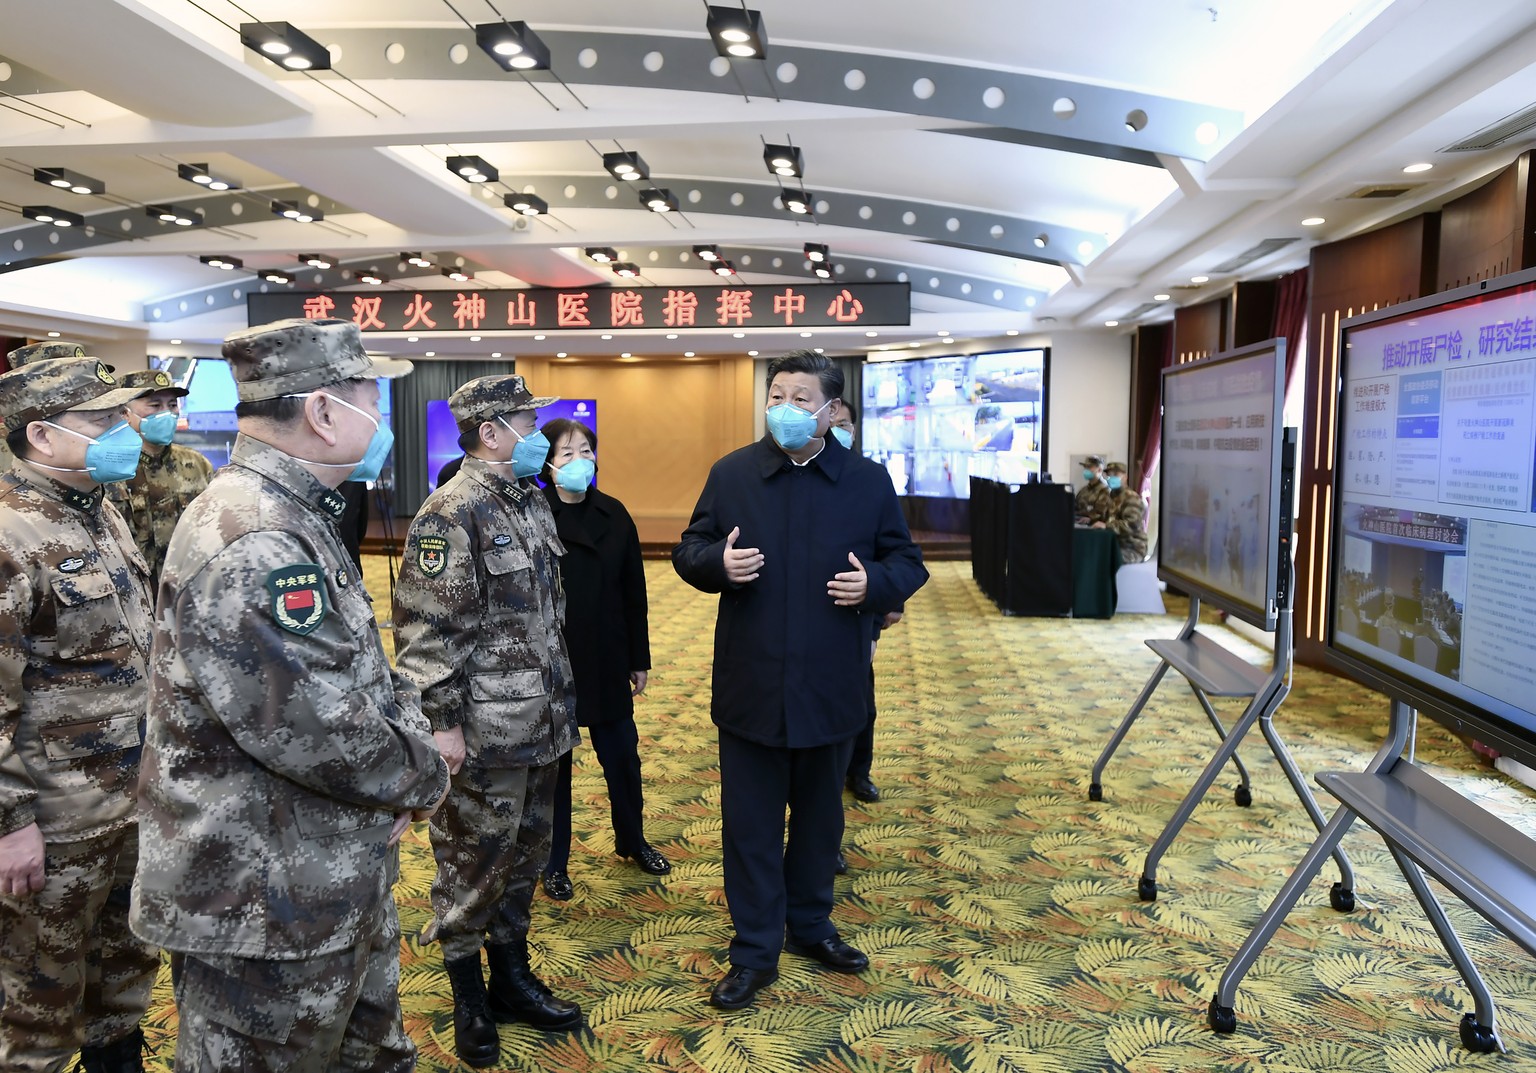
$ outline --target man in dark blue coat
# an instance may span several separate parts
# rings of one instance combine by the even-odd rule
[[[880,466],[845,449],[827,433],[841,406],[843,375],[830,360],[811,351],[796,351],[771,362],[768,371],[768,436],[717,461],[672,558],[679,576],[700,590],[719,594],[711,717],[719,729],[725,891],[736,933],[730,947],[731,970],[713,989],[710,1002],[721,1008],[742,1008],[775,979],[781,949],[812,958],[833,971],[856,973],[868,967],[865,955],[842,941],[830,920],[836,862],[843,829],[841,791],[854,739],[867,719],[860,699],[867,686],[875,623],[912,596],[928,577],[901,513],[890,478]]]

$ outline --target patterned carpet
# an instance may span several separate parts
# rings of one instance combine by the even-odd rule
[[[650,837],[675,863],[662,882],[613,857],[604,785],[589,748],[577,753],[573,902],[535,901],[535,967],[558,992],[583,1003],[588,1026],[576,1035],[547,1037],[517,1025],[502,1028],[503,1069],[565,1071],[655,1069],[715,1073],[947,1073],[1210,1070],[1418,1073],[1447,1069],[1536,1070],[1536,971],[1521,950],[1453,900],[1447,907],[1495,995],[1508,1055],[1472,1055],[1458,1045],[1456,1021],[1472,1003],[1380,841],[1359,824],[1345,843],[1359,874],[1357,911],[1343,916],[1328,908],[1326,869],[1238,994],[1239,1033],[1221,1038],[1205,1028],[1204,1009],[1227,962],[1314,834],[1256,732],[1242,751],[1254,775],[1254,806],[1237,808],[1225,775],[1162,862],[1158,902],[1138,902],[1134,885],[1145,853],[1213,748],[1213,735],[1182,684],[1166,681],[1105,775],[1105,802],[1086,801],[1087,775],[1104,741],[1156,664],[1143,639],[1175,635],[1188,608],[1172,601],[1168,617],[1124,616],[1108,621],[1005,618],[975,589],[966,563],[933,563],[933,579],[880,646],[875,805],[847,804],[849,876],[839,879],[836,924],[873,962],[859,978],[823,973],[806,960],[785,954],[780,979],[750,1010],[726,1014],[704,1004],[730,933],[722,894],[715,738],[707,715],[714,601],[681,585],[666,562],[647,562],[655,669],[639,712]],[[1304,668],[1277,722],[1305,772],[1363,766],[1385,727],[1386,701],[1344,681]],[[449,995],[436,950],[404,945],[403,1006],[425,1070],[455,1069]],[[1429,723],[1420,728],[1419,757],[1512,823],[1536,831],[1530,795],[1477,763],[1460,743]],[[431,860],[423,827],[407,833],[399,903],[407,936],[427,923]],[[164,978],[147,1028],[158,1068],[169,1068],[176,1016]],[[383,600],[388,586],[382,558],[370,563],[370,588]],[[1223,630],[1233,647],[1257,660],[1259,652]]]

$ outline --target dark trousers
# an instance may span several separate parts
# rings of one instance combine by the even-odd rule
[[[583,727],[600,764],[607,784],[615,852],[621,855],[635,853],[645,842],[643,827],[643,803],[637,729],[633,717]],[[572,754],[568,753],[561,758],[555,797],[551,851],[546,873],[568,871],[572,827]]]
[[[852,740],[852,749],[846,773],[848,778],[859,777],[867,779],[871,777],[875,721],[876,723],[875,682],[873,663],[871,663],[868,690],[866,698],[867,720],[863,730]]]
[[[837,933],[830,920],[836,860],[843,833],[842,791],[852,740],[805,749],[764,746],[721,730],[719,734],[724,886],[735,933],[728,955],[733,966],[760,969],[776,967],[786,934],[799,942],[814,943]],[[786,841],[785,808],[790,811]]]

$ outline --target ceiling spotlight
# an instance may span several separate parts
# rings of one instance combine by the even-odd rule
[[[1171,295],[1167,293],[1159,293],[1153,295],[1153,300],[1157,302],[1165,302],[1170,300]]]
[[[151,204],[145,206],[146,213],[150,218],[184,227],[188,227],[202,222],[202,211],[172,204]]]
[[[584,252],[587,257],[600,264],[610,264],[618,261],[618,254],[615,249],[608,247],[587,247]]]
[[[1048,245],[1049,239],[1046,234],[1042,233],[1035,236],[1032,241],[1035,247],[1042,249]]]
[[[645,189],[640,192],[639,199],[642,205],[654,212],[660,213],[679,210],[679,203],[676,197],[667,189]]]
[[[621,278],[630,279],[638,278],[639,274],[639,269],[635,264],[627,262],[617,262],[612,265],[613,272]]]
[[[715,262],[722,259],[717,246],[713,245],[694,245],[693,250],[694,254],[700,259],[706,262]]]
[[[371,285],[381,285],[388,281],[388,277],[378,273],[370,271],[357,273],[357,278],[360,282]]]
[[[1402,169],[1405,174],[1417,174],[1433,169],[1433,164],[1426,162],[1412,163]]]
[[[83,215],[62,210],[47,206],[24,206],[22,210],[23,216],[41,223],[50,223],[60,227],[82,226],[86,223]]]
[[[463,269],[455,267],[445,267],[440,271],[448,278],[456,282],[467,282],[473,279],[473,274],[465,272]]]
[[[232,180],[215,176],[209,171],[207,163],[177,164],[178,176],[185,180],[215,191],[226,191],[240,188],[238,183]]]
[[[766,36],[760,12],[739,7],[707,5],[706,28],[720,56],[740,58],[764,58],[766,53]]]
[[[802,178],[804,173],[803,156],[800,149],[791,145],[770,145],[765,146],[764,160],[771,174],[783,177]]]
[[[549,209],[547,202],[533,194],[509,194],[503,196],[503,201],[506,206],[525,216],[536,216],[547,213]]]
[[[812,215],[812,198],[810,194],[800,191],[786,191],[779,199],[783,208],[794,214],[807,215]]]
[[[312,38],[285,22],[260,22],[242,23],[239,28],[241,41],[247,47],[290,70],[326,70],[331,68],[331,57],[329,51]]]
[[[276,269],[264,271],[260,277],[266,281],[275,284],[291,284],[293,281],[293,277],[286,273]]]
[[[423,268],[432,268],[434,263],[420,252],[405,251],[400,254],[401,260],[412,266]]]
[[[33,180],[59,189],[68,190],[77,194],[90,194],[97,195],[105,193],[105,182],[62,167],[54,168],[33,168]]]
[[[314,222],[324,218],[323,212],[305,207],[293,202],[274,200],[270,203],[273,214],[302,223]]]
[[[826,244],[806,242],[804,246],[804,253],[807,260],[813,263],[825,263],[829,257],[829,248]]]
[[[474,29],[477,44],[504,70],[547,70],[550,66],[550,51],[541,38],[522,21],[477,24]]]
[[[713,271],[718,275],[725,277],[729,277],[735,275],[735,270],[731,261],[724,259],[719,259],[713,266]]]
[[[1208,283],[1210,277],[1205,275],[1197,275],[1190,278],[1190,283],[1198,285]]]
[[[1301,220],[1301,225],[1309,227],[1322,225],[1326,222],[1325,218],[1314,216]]]
[[[1104,321],[1104,326],[1109,328],[1119,327],[1119,321],[1114,319]]]
[[[476,183],[495,182],[499,177],[499,171],[479,156],[467,155],[465,156],[451,156],[447,158],[446,165],[449,170],[469,182]]]
[[[603,167],[616,179],[623,181],[638,181],[648,179],[650,175],[647,165],[637,152],[609,152],[602,155]]]
[[[329,269],[333,267],[334,259],[324,255],[314,254],[301,254],[298,259],[307,266],[319,269]]]
[[[219,255],[202,255],[198,259],[203,263],[215,268],[228,271],[243,267],[243,261],[237,257],[227,257]]]
[[[820,263],[813,266],[813,273],[818,277],[822,279],[830,279],[833,275],[832,269],[826,263]]]

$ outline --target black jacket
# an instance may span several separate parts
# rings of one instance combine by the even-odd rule
[[[646,587],[637,529],[623,503],[595,488],[589,489],[584,503],[572,505],[561,501],[554,486],[543,489],[556,521],[557,532],[567,552],[559,561],[567,603],[564,631],[576,691],[578,724],[585,726],[633,717],[633,704],[628,677],[631,671],[650,670]]]
[[[890,477],[882,467],[845,449],[829,436],[819,457],[798,468],[768,436],[728,455],[714,465],[689,524],[672,555],[681,578],[702,591],[721,594],[716,628],[711,717],[716,724],[738,736],[769,746],[799,748],[828,744],[851,738],[863,729],[867,716],[859,700],[867,689],[874,624],[887,612],[899,608],[929,577],[901,513]],[[759,548],[765,557],[760,577],[744,586],[730,586],[724,573],[724,538],[739,525],[738,548]],[[868,573],[868,593],[861,608],[838,607],[826,591],[834,575],[851,569],[849,551],[857,556]]]

